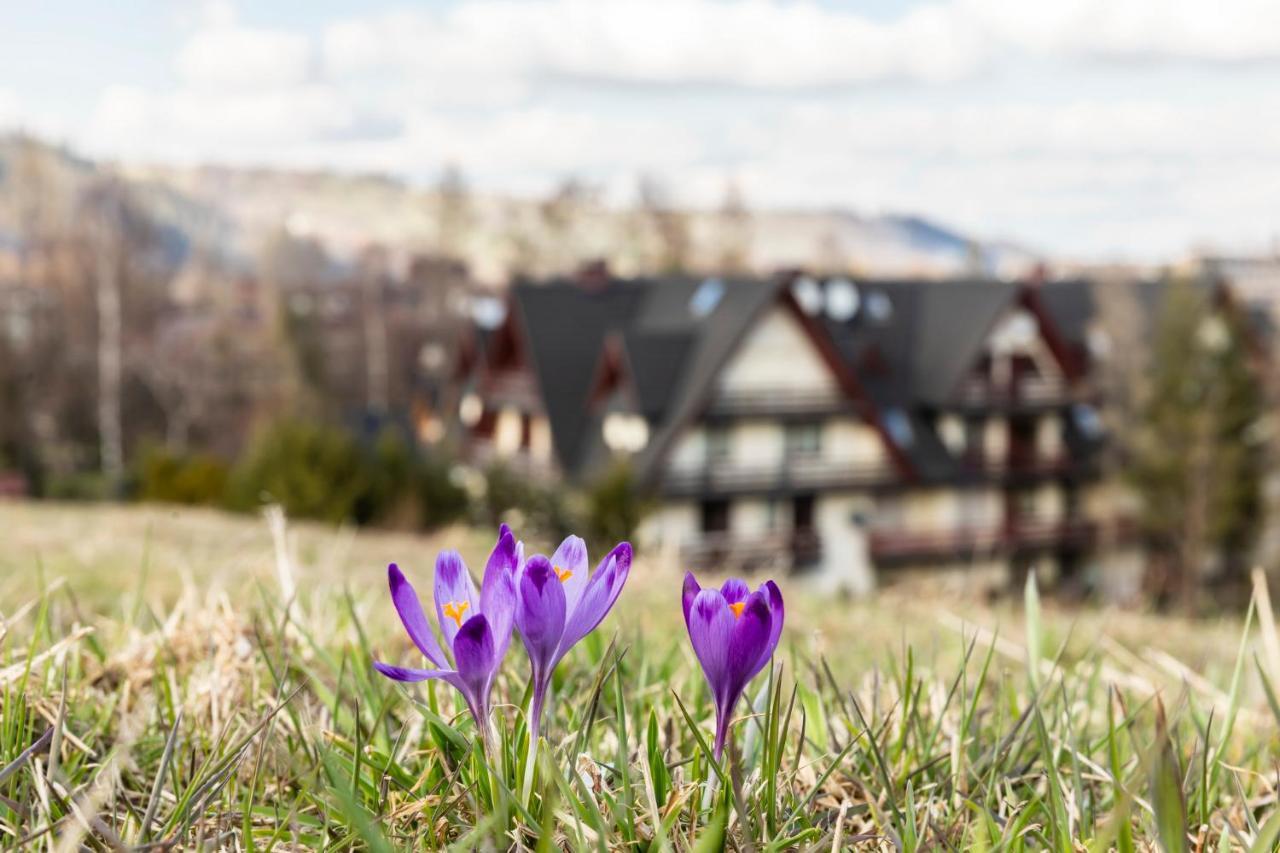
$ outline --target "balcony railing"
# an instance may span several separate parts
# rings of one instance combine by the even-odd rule
[[[978,379],[968,381],[960,387],[957,398],[961,404],[978,407],[1029,407],[1062,405],[1073,401],[1072,388],[1060,378],[1043,378],[1035,377],[1000,383],[994,383]]]
[[[1066,453],[1056,453],[1051,455],[1029,454],[1011,457],[991,458],[969,456],[962,460],[962,470],[972,478],[996,482],[1025,482],[1087,472],[1088,468],[1087,460],[1081,459]]]
[[[1104,527],[1104,523],[1083,519],[1045,520],[1041,519],[1027,519],[1008,524],[953,528],[943,531],[872,530],[869,537],[869,546],[873,560],[884,563],[942,558],[959,559],[1051,550],[1062,548],[1091,548],[1098,542]],[[1129,541],[1135,532],[1134,526],[1126,520],[1116,520],[1105,530],[1117,541]]]
[[[853,410],[852,402],[838,389],[805,389],[773,388],[775,389],[722,391],[712,399],[707,411],[707,415],[724,417],[833,414]]]
[[[731,461],[711,462],[700,469],[670,469],[663,478],[662,491],[671,497],[731,494],[762,494],[803,490],[826,490],[842,488],[870,487],[895,482],[900,475],[886,463],[861,463],[848,460],[834,460],[821,457],[792,457],[778,462],[766,464],[735,463]]]
[[[818,561],[822,548],[820,537],[812,530],[779,532],[744,537],[728,532],[705,533],[698,539],[681,548],[680,557],[683,564],[696,569],[713,568],[722,571],[750,571],[771,568],[788,568]]]
[[[523,372],[502,372],[490,376],[484,386],[482,393],[487,402],[492,405],[507,403],[530,409],[540,406],[540,399],[536,384],[530,374]]]

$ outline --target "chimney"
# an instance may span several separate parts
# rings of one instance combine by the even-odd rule
[[[611,276],[607,260],[601,258],[589,261],[580,266],[575,277],[576,281],[581,288],[588,291],[601,291],[607,288],[611,279]]]
[[[1037,287],[1045,283],[1049,278],[1049,269],[1047,263],[1042,260],[1036,262],[1029,273],[1027,279],[1027,284],[1033,287]]]

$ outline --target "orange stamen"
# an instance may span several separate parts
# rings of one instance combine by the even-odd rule
[[[470,601],[464,601],[460,603],[456,602],[447,602],[441,610],[445,616],[453,619],[460,629],[463,619],[463,615],[470,605]]]
[[[554,567],[554,570],[561,583],[565,582],[573,576],[573,571],[558,567]]]
[[[745,607],[745,602],[737,602],[729,605],[735,616],[735,618],[740,618]]]

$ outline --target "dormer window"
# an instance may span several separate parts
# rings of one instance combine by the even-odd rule
[[[705,280],[699,285],[690,299],[689,306],[690,311],[695,317],[704,318],[710,315],[716,308],[724,295],[725,285],[721,279],[712,277]]]
[[[602,426],[602,433],[605,444],[611,450],[617,453],[637,453],[645,447],[649,439],[649,427],[645,419],[639,415],[621,412],[612,412],[605,416]]]
[[[914,430],[910,420],[903,410],[895,408],[885,412],[883,422],[886,430],[894,443],[903,448],[910,447],[914,442]]]

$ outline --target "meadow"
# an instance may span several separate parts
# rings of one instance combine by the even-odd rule
[[[1280,644],[1265,593],[1245,612],[1201,620],[1101,609],[1060,607],[1034,590],[988,605],[958,588],[914,579],[860,602],[819,595],[800,578],[777,578],[787,601],[787,624],[772,667],[750,684],[723,764],[711,759],[713,703],[685,633],[679,600],[682,571],[674,554],[639,554],[614,612],[560,664],[541,742],[531,749],[525,725],[530,667],[519,640],[513,641],[495,691],[495,743],[487,755],[459,698],[444,684],[399,685],[373,671],[373,657],[420,666],[388,597],[385,564],[396,561],[425,596],[439,548],[458,548],[478,577],[493,531],[455,528],[430,537],[329,527],[174,508],[0,503],[0,849],[435,850],[1273,850],[1280,836],[1277,799]],[[593,562],[614,543],[589,542]]]

